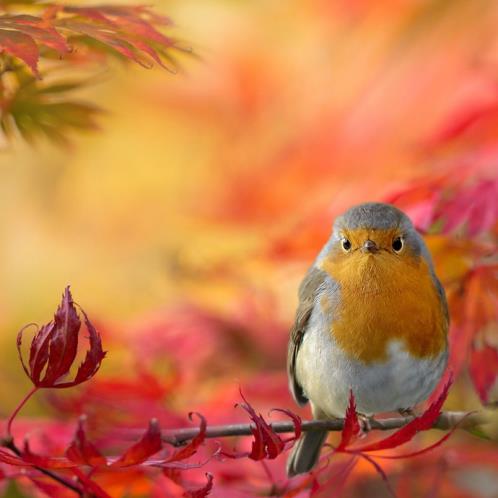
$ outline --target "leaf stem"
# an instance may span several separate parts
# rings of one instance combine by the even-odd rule
[[[8,419],[6,431],[7,431],[7,437],[12,440],[11,427],[14,419],[29,399],[37,392],[39,388],[36,386],[34,386],[21,401],[15,409],[14,411]]]

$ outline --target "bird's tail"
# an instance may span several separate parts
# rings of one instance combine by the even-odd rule
[[[294,446],[287,462],[287,473],[289,477],[308,472],[314,467],[319,457],[321,447],[327,436],[327,431],[309,431],[304,433]]]

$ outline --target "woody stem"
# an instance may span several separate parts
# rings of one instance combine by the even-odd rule
[[[14,411],[9,418],[7,423],[7,427],[6,429],[8,438],[12,438],[11,429],[11,428],[13,421],[19,412],[30,398],[37,392],[39,388],[35,385],[26,395],[21,401],[15,409]]]
[[[458,424],[460,428],[472,428],[486,422],[486,416],[481,412],[442,412],[433,425],[433,429],[448,430]],[[207,426],[205,437],[210,438],[251,435],[254,428],[254,424],[229,424],[231,425]],[[162,441],[179,447],[199,434],[199,427],[169,429],[162,432]],[[344,419],[338,419],[329,420],[315,420],[303,421],[301,428],[303,432],[316,430],[341,431],[344,425]],[[388,430],[399,429],[413,420],[413,416],[375,420],[370,421],[372,430]],[[269,424],[275,433],[289,433],[294,432],[294,424],[290,421],[280,421]],[[131,434],[127,435],[132,438]]]

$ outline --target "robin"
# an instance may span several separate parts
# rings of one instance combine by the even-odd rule
[[[290,334],[288,353],[288,371],[290,390],[299,406],[310,402],[314,419],[327,419],[344,416],[352,389],[359,413],[368,417],[381,412],[408,411],[428,397],[440,379],[447,363],[447,335],[449,320],[445,292],[435,273],[428,249],[408,217],[396,207],[381,203],[365,203],[351,208],[335,221],[332,234],[306,275],[299,289],[299,301],[295,322]],[[318,459],[321,447],[327,436],[327,431],[311,431],[304,434],[294,447],[287,463],[288,476],[304,473],[312,469]]]

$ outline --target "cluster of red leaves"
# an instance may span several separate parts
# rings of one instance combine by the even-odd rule
[[[397,205],[408,212],[419,230],[426,232],[437,226],[439,232],[447,234],[461,229],[467,237],[474,237],[495,228],[498,220],[498,180],[494,178],[475,178],[473,168],[467,165],[433,177],[428,177],[414,183],[410,186],[388,196],[385,200]]]
[[[12,466],[24,467],[37,486],[39,483],[37,469],[43,469],[53,471],[63,471],[73,474],[77,478],[81,491],[89,493],[98,498],[109,498],[109,494],[93,479],[103,473],[116,471],[133,467],[151,467],[161,469],[168,475],[171,471],[199,467],[204,463],[187,463],[186,460],[197,452],[197,448],[203,443],[205,437],[206,423],[204,418],[199,415],[201,420],[199,434],[188,444],[180,449],[162,454],[163,446],[159,424],[155,419],[151,420],[148,428],[139,440],[118,456],[107,457],[103,455],[96,445],[88,440],[82,419],[79,423],[73,439],[67,448],[64,456],[53,456],[37,454],[31,451],[27,439],[22,450],[18,456],[4,449],[0,449],[0,461]],[[212,485],[212,476],[202,489],[192,490],[185,490],[188,496],[196,496],[200,498],[207,495]]]
[[[493,405],[498,402],[497,380],[498,376],[498,351],[496,343],[496,331],[495,326],[498,322],[498,265],[490,263],[477,266],[470,271],[460,283],[448,293],[449,303],[453,320],[453,324],[450,330],[450,363],[456,371],[460,371],[468,362],[469,372],[477,392],[483,404]]]
[[[157,27],[171,25],[170,20],[155,13],[149,8],[142,6],[113,6],[81,7],[44,4],[44,9],[39,16],[29,15],[15,15],[5,14],[0,17],[0,49],[5,52],[22,60],[37,76],[40,47],[52,50],[61,57],[67,56],[83,47],[98,44],[104,49],[110,49],[145,67],[151,67],[154,62],[167,68],[165,61],[172,62],[168,51],[176,47],[174,41],[160,32]]]
[[[234,422],[233,404],[239,399],[238,383],[244,386],[244,392],[258,402],[272,406],[291,406],[285,376],[286,327],[271,314],[271,303],[256,308],[245,302],[232,307],[226,314],[200,308],[192,303],[168,307],[149,314],[135,323],[127,323],[115,328],[103,326],[106,340],[114,349],[128,352],[123,356],[119,373],[100,376],[78,389],[63,394],[58,392],[48,393],[50,404],[65,419],[87,413],[89,426],[100,433],[143,426],[152,412],[164,428],[180,427],[187,422],[183,413],[193,409],[209,415],[211,421],[218,424]],[[207,383],[216,387],[213,398],[205,387]],[[226,372],[238,372],[237,382]],[[245,365],[253,365],[253,370],[248,372]],[[212,361],[219,357],[222,361]]]
[[[88,334],[89,347],[72,380],[66,380],[76,359],[78,351],[79,334],[82,323],[75,306],[69,287],[67,287],[52,321],[42,326],[33,337],[29,351],[29,361],[25,363],[22,350],[22,338],[26,327],[19,332],[17,340],[19,356],[24,370],[35,386],[14,412],[7,425],[8,436],[3,442],[5,449],[0,448],[0,462],[11,466],[24,467],[37,486],[46,491],[45,483],[39,480],[39,470],[71,472],[77,479],[80,491],[99,498],[107,498],[111,496],[91,478],[105,471],[113,472],[130,467],[149,467],[160,468],[167,473],[172,471],[198,467],[204,464],[184,462],[194,454],[204,441],[206,430],[206,420],[200,415],[196,414],[200,419],[199,433],[187,445],[171,452],[163,452],[163,445],[159,423],[156,419],[152,419],[147,430],[138,441],[118,456],[106,457],[87,437],[83,421],[81,418],[75,434],[62,456],[43,455],[33,452],[27,439],[22,450],[17,450],[12,440],[10,427],[13,419],[25,402],[38,388],[68,388],[81,384],[94,376],[106,354],[103,350],[100,336],[84,311],[80,308]],[[208,483],[200,489],[186,490],[184,495],[201,498],[207,495],[212,486],[212,476],[208,475]],[[174,482],[180,482],[177,475]]]
[[[24,468],[24,476],[29,476],[34,485],[53,496],[59,496],[58,485],[48,481],[39,471],[56,472],[60,482],[70,482],[74,490],[100,498],[110,498],[105,486],[106,477],[120,472],[151,477],[151,472],[159,473],[182,490],[183,497],[204,498],[213,489],[213,473],[206,473],[207,481],[200,487],[193,487],[184,479],[184,471],[204,467],[214,456],[222,463],[220,456],[230,459],[248,459],[261,462],[271,478],[270,472],[265,462],[274,460],[292,446],[302,433],[301,417],[288,410],[277,408],[273,410],[291,418],[294,426],[294,435],[283,439],[262,416],[258,414],[241,392],[243,402],[239,405],[250,417],[253,440],[249,451],[230,451],[222,448],[222,443],[202,461],[193,463],[188,460],[204,446],[207,428],[206,420],[201,414],[195,414],[200,420],[199,431],[186,445],[171,450],[164,447],[163,439],[170,441],[169,436],[163,438],[158,420],[152,418],[147,429],[136,442],[117,455],[107,456],[101,448],[103,444],[107,450],[120,442],[114,437],[111,446],[104,436],[97,444],[88,439],[84,417],[80,418],[73,439],[60,451],[48,454],[32,450],[29,440],[25,440],[22,450],[17,449],[11,437],[6,438],[0,451],[0,462],[7,466],[5,476],[9,476],[9,468]],[[24,361],[21,350],[23,330],[18,335],[18,349],[23,367],[37,389],[73,387],[91,378],[97,371],[104,357],[100,336],[82,309],[81,311],[89,336],[89,348],[73,379],[65,381],[77,356],[79,332],[82,324],[68,287],[65,291],[53,320],[41,327],[32,340],[27,365]],[[339,445],[325,459],[337,452],[365,459],[386,479],[385,473],[369,453],[397,447],[410,441],[418,431],[429,429],[437,418],[449,388],[449,383],[439,398],[424,414],[390,436],[378,442],[357,446],[352,445],[361,432],[352,394]],[[318,478],[327,467],[322,467],[316,474],[300,481],[287,479],[283,484],[272,483],[272,494],[289,497],[310,487],[312,494],[324,489]],[[450,436],[451,432],[428,448],[400,456],[381,456],[381,458],[397,458],[417,456],[439,445]],[[72,481],[64,481],[68,475]],[[12,478],[17,474],[10,471]],[[351,471],[355,464],[349,464]]]
[[[240,394],[244,402],[240,405],[248,414],[254,425],[250,428],[254,438],[250,452],[243,452],[231,453],[223,452],[223,455],[232,458],[242,458],[247,457],[256,461],[268,459],[274,459],[285,450],[291,447],[301,434],[301,418],[289,410],[277,408],[272,410],[280,412],[290,417],[294,425],[294,436],[284,440],[277,434],[273,430],[260,414],[257,414],[253,407],[249,404],[241,391]]]

